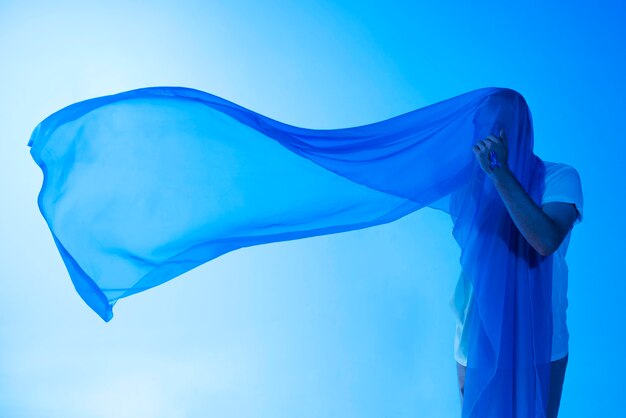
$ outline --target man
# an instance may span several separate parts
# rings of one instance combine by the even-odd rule
[[[508,168],[508,145],[505,131],[501,130],[498,137],[491,135],[473,145],[473,151],[482,169],[491,180],[502,199],[513,221],[524,238],[540,255],[547,256],[553,254],[552,298],[553,320],[553,331],[551,363],[551,374],[547,418],[557,418],[565,372],[568,359],[568,333],[566,323],[567,293],[567,268],[565,257],[573,225],[582,221],[583,198],[579,175],[574,168],[564,164],[544,162],[546,167],[545,188],[541,201],[541,207],[536,204]],[[455,355],[461,398],[463,403],[465,374],[467,363],[467,344],[468,328],[472,325],[467,323],[468,313],[473,307],[471,283],[461,274],[451,303],[457,317],[457,331],[455,341]]]

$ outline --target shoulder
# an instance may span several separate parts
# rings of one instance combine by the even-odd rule
[[[578,171],[573,167],[567,164],[543,161],[546,169],[545,176],[545,190],[554,193],[556,189],[560,190],[566,188],[570,192],[578,192],[582,194],[581,180]]]
[[[544,161],[544,164],[546,168],[546,182],[548,178],[552,179],[556,177],[568,177],[572,179],[576,179],[581,180],[578,172],[573,166],[563,163]]]
[[[580,176],[577,170],[569,164],[544,161],[546,170],[545,177],[545,185],[542,200],[542,204],[553,202],[562,202],[574,204],[579,213],[579,221],[582,220],[583,196]]]

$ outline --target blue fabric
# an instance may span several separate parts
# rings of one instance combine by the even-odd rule
[[[188,88],[162,87],[135,90],[73,104],[51,115],[37,126],[29,142],[32,156],[45,174],[38,203],[78,294],[107,322],[112,318],[112,308],[118,300],[160,284],[221,255],[242,247],[359,229],[391,222],[427,205],[450,213],[454,222],[453,235],[462,249],[460,261],[475,290],[474,323],[480,323],[470,338],[463,417],[544,417],[548,392],[552,329],[550,277],[552,258],[539,256],[518,232],[495,188],[476,162],[471,147],[478,140],[504,127],[509,139],[509,167],[537,204],[544,186],[545,166],[533,152],[532,116],[523,97],[512,89],[482,88],[378,123],[342,129],[316,130],[287,125],[210,94]]]

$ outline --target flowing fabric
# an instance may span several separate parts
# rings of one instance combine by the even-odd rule
[[[393,221],[426,206],[449,212],[454,222],[453,235],[461,249],[460,263],[465,274],[472,282],[476,304],[468,321],[474,324],[469,341],[463,417],[545,417],[548,390],[552,332],[551,295],[552,256],[542,257],[530,246],[516,228],[492,182],[479,166],[470,148],[477,141],[504,128],[509,140],[509,168],[537,204],[544,187],[545,165],[533,152],[533,131],[530,110],[521,94],[506,88],[481,88],[378,123],[341,129],[307,129],[284,124],[216,96],[193,89],[155,86],[75,103],[49,116],[35,128],[29,143],[32,156],[45,174],[38,203],[75,288],[86,303],[107,322],[112,318],[112,307],[120,299],[154,287],[221,255],[243,247],[355,230]]]

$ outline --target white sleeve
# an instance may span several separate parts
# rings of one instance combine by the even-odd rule
[[[583,197],[580,177],[576,169],[566,164],[560,164],[557,168],[546,173],[545,187],[542,199],[542,205],[551,202],[561,202],[574,204],[578,212],[578,217],[574,223],[580,223],[583,218]]]

